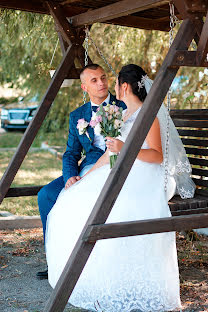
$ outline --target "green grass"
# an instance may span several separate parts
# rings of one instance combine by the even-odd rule
[[[37,185],[43,185],[62,175],[62,162],[53,155],[49,153],[44,151],[38,152],[29,152],[25,159],[12,184],[12,187],[22,186]],[[37,196],[33,196],[29,197],[5,198],[0,207],[0,210],[5,210],[17,215],[38,215]],[[11,159],[13,152],[0,152],[0,177],[2,176],[7,166]]]
[[[63,130],[59,130],[59,131],[52,133],[41,133],[43,132],[38,133],[32,145],[32,147],[40,147],[42,142],[46,142],[51,146],[61,146],[65,148],[68,135],[67,131]],[[0,148],[4,148],[17,147],[24,133],[20,131],[10,131],[2,134],[0,134]]]
[[[20,141],[23,134],[22,132],[5,132],[7,133],[0,134],[0,148],[6,148],[13,147],[17,147]]]

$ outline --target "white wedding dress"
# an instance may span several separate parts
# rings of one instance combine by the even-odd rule
[[[75,306],[84,308],[91,311],[96,311],[95,305],[98,301],[100,307],[97,311],[111,312],[150,311],[170,311],[181,308],[179,288],[179,277],[175,236],[175,232],[101,240],[97,242],[79,279],[68,301]],[[62,191],[47,218],[46,251],[48,266],[49,282],[54,288],[66,263],[106,180],[110,172],[109,165],[105,165],[89,174],[67,190]],[[107,220],[107,223],[169,217],[171,216],[164,189],[164,170],[161,165],[147,163],[136,159],[132,168]],[[127,120],[122,128],[120,140],[125,141],[139,110]],[[146,140],[141,148],[149,148]],[[175,189],[174,182],[168,189]]]

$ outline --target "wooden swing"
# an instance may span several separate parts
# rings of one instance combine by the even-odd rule
[[[207,55],[208,51],[208,5],[207,0],[172,0],[176,8],[178,18],[183,20],[182,24],[158,73],[151,89],[145,101],[115,166],[112,170],[70,257],[60,278],[44,310],[57,312],[63,310],[68,300],[97,240],[102,239],[174,231],[186,230],[208,226],[208,158],[207,139],[208,129],[208,109],[202,110],[172,110],[171,115],[175,124],[178,128],[193,168],[193,179],[197,186],[195,199],[182,200],[176,197],[171,200],[170,205],[173,217],[169,218],[118,223],[114,224],[104,224],[150,128],[173,80],[180,66],[208,67]],[[79,71],[74,64],[75,57],[79,59],[82,66],[84,66],[85,52],[82,44],[84,40],[84,26],[98,22],[102,22],[146,29],[169,30],[169,1],[145,0],[124,0],[120,1],[106,0],[91,1],[86,0],[48,1],[38,0],[31,2],[24,0],[15,1],[9,0],[0,0],[0,7],[29,11],[52,15],[56,23],[63,53],[63,58],[49,86],[37,112],[25,133],[7,169],[0,182],[0,202],[6,197],[36,195],[41,186],[20,188],[9,188],[41,125],[65,78],[79,78]],[[197,45],[197,51],[189,51],[188,49],[193,38]]]

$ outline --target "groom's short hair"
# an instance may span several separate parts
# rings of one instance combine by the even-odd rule
[[[89,64],[83,67],[80,73],[80,77],[81,81],[82,79],[83,74],[86,69],[97,70],[95,69],[99,68],[103,69],[100,65],[96,64],[91,63],[93,64]]]

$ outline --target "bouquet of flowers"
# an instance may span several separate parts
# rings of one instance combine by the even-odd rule
[[[94,130],[95,134],[100,135],[100,134],[104,136],[105,137],[109,136],[114,138],[118,137],[121,133],[120,134],[120,130],[123,124],[122,113],[123,109],[115,104],[115,102],[111,102],[113,103],[105,106],[101,105],[97,108],[96,114],[91,118],[90,125]],[[117,154],[112,152],[109,152],[110,160],[110,168],[112,168],[113,167],[115,163],[117,158]]]

